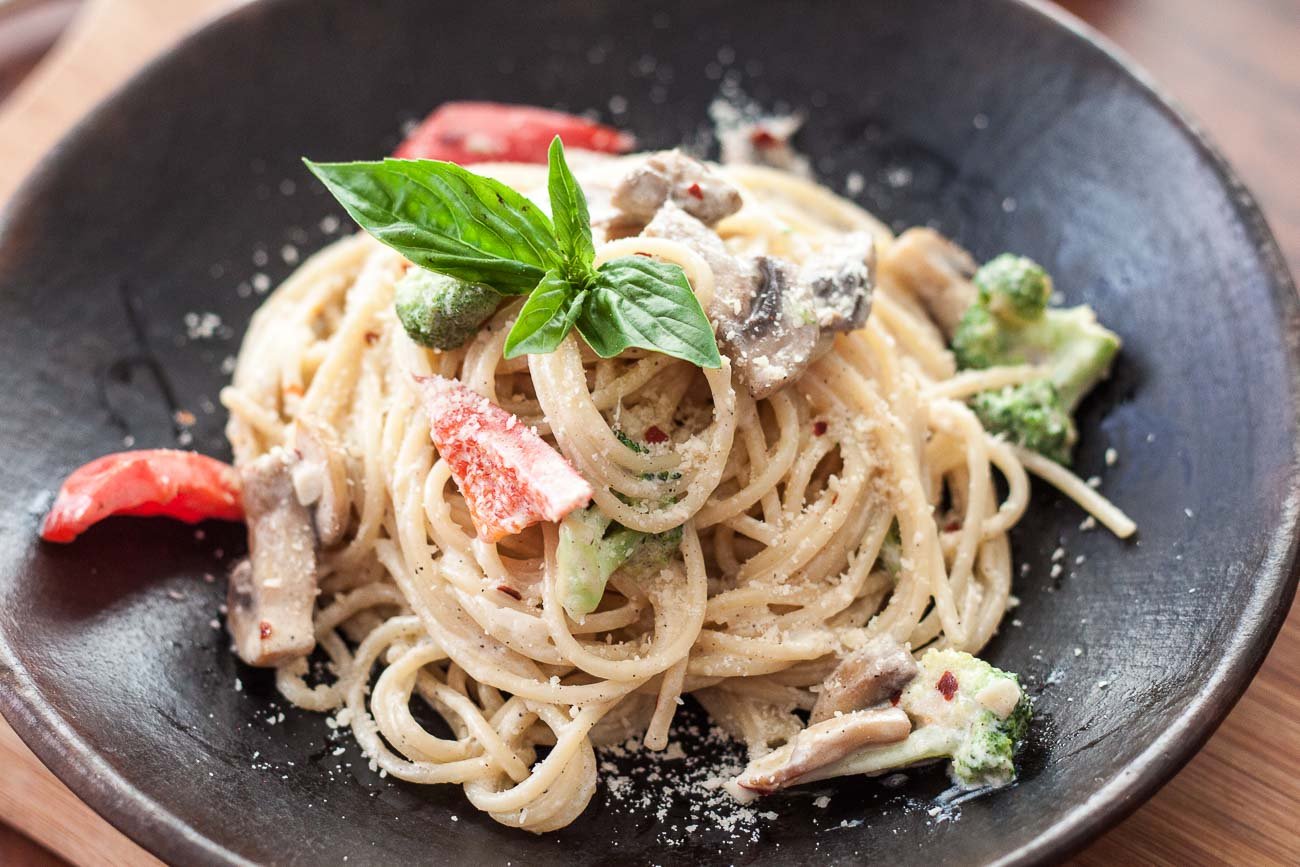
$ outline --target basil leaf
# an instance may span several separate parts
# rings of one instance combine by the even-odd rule
[[[505,185],[444,161],[387,159],[383,161],[322,164],[304,161],[362,228],[421,267],[473,283],[486,284],[505,294],[523,294],[534,288],[550,269],[562,264],[552,223],[533,203]]]
[[[611,260],[600,267],[577,320],[577,328],[589,345],[602,357],[611,357],[630,347],[649,349],[708,368],[720,368],[721,361],[713,330],[681,267],[643,257],[632,256]]]
[[[516,321],[507,337],[504,347],[504,358],[511,359],[523,354],[546,354],[554,351],[572,329],[587,295],[586,290],[576,290],[570,281],[557,269],[548,272],[524,304]]]
[[[556,236],[571,277],[587,277],[595,254],[590,224],[590,218],[586,198],[567,164],[561,140],[557,134],[551,143],[548,155],[548,191]]]

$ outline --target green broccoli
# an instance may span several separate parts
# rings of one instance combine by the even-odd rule
[[[464,344],[496,310],[504,297],[486,285],[468,283],[440,274],[412,267],[398,282],[395,288],[395,305],[397,316],[411,339],[420,345],[443,350],[455,349]]]
[[[1094,312],[1087,305],[1064,309],[1047,307],[1052,290],[1052,279],[1032,260],[1003,253],[979,269],[973,279],[979,294],[956,327],[951,346],[961,369],[981,369],[995,366],[1029,364],[1048,368],[1046,383],[1029,383],[975,396],[971,404],[987,428],[1063,464],[1069,461],[1070,451],[1076,437],[1071,414],[1088,391],[1108,375],[1111,362],[1120,348],[1119,337],[1098,323]]]
[[[959,367],[963,369],[982,369],[1009,363],[1021,363],[1005,361],[1010,356],[1007,325],[978,300],[965,311],[952,336],[951,345]]]
[[[1014,322],[1029,322],[1042,316],[1052,295],[1053,285],[1051,277],[1035,261],[1008,253],[1003,253],[982,266],[973,277],[979,301],[999,318]]]
[[[655,534],[649,534],[618,526],[602,540],[609,550],[606,557],[619,558],[620,565],[615,565],[614,569],[622,569],[625,575],[634,578],[643,578],[662,568],[680,548],[683,532],[680,526]]]
[[[1073,445],[1077,438],[1074,422],[1062,405],[1057,389],[1049,380],[1041,379],[1018,385],[976,394],[970,401],[970,405],[986,429],[1003,433],[1008,439],[1064,465],[1069,465]]]
[[[960,651],[930,649],[919,659],[919,674],[899,697],[899,704],[915,725],[911,734],[900,742],[864,749],[815,772],[808,780],[851,774],[876,775],[924,762],[950,758],[949,775],[955,783],[965,789],[1007,785],[1015,779],[1014,753],[1027,732],[1033,709],[1015,674],[1005,672],[969,654]]]
[[[648,534],[626,528],[611,521],[593,504],[587,508],[571,512],[561,523],[556,555],[556,566],[561,588],[561,602],[571,618],[579,621],[597,608],[602,598],[608,578],[621,568],[631,571],[634,577],[639,577],[663,566],[679,548],[682,536],[680,527],[656,534]]]

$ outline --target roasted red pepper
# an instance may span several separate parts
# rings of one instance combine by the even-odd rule
[[[113,515],[164,516],[191,523],[211,519],[241,521],[244,517],[238,472],[229,465],[193,452],[161,449],[115,453],[96,459],[74,471],[63,484],[42,526],[41,537],[49,542],[69,542],[98,521]]]
[[[432,440],[441,458],[446,461],[468,507],[481,540],[493,543],[542,520],[556,522],[591,499],[592,488],[564,457],[510,413],[460,383],[437,376],[417,378],[430,422]]]
[[[634,147],[635,139],[626,132],[576,116],[542,108],[486,102],[449,102],[438,107],[406,138],[393,154],[397,158],[445,160],[463,165],[480,162],[504,161],[511,162],[546,163],[549,145],[557,134],[566,147],[611,153],[625,153]]]

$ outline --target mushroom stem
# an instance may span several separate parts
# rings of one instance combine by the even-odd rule
[[[912,727],[907,714],[899,708],[890,707],[851,712],[808,727],[800,732],[786,745],[750,763],[744,772],[728,785],[728,790],[743,802],[798,783],[803,777],[867,746],[903,741],[910,734]]]

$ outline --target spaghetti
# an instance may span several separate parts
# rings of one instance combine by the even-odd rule
[[[843,334],[794,381],[757,400],[739,385],[728,362],[714,371],[640,349],[602,360],[571,334],[554,353],[506,360],[502,348],[521,303],[506,303],[462,349],[435,352],[410,341],[393,312],[394,288],[406,265],[401,255],[362,234],[336,242],[310,259],[266,300],[247,331],[232,385],[222,393],[237,464],[245,465],[286,442],[293,422],[306,420],[327,432],[344,453],[352,518],[341,545],[321,551],[314,628],[330,674],[316,683],[302,658],[277,669],[279,691],[299,707],[338,714],[375,766],[407,782],[461,784],[470,802],[503,824],[540,832],[567,826],[582,812],[598,784],[594,746],[643,732],[646,749],[662,749],[680,696],[693,694],[716,720],[761,755],[794,738],[838,659],[883,635],[909,645],[976,652],[990,640],[1008,607],[1013,575],[1008,532],[1029,507],[1029,472],[1041,475],[1122,537],[1133,533],[1133,522],[1061,466],[989,434],[963,400],[976,392],[1030,381],[1042,373],[1030,365],[958,372],[939,328],[891,269],[892,233],[868,212],[803,178],[762,167],[715,168],[743,194],[743,208],[714,226],[729,252],[804,262],[825,244],[854,231],[871,235],[880,267],[866,327]],[[633,581],[615,571],[598,609],[577,622],[560,604],[556,524],[540,524],[492,545],[479,540],[447,463],[435,450],[413,375],[454,379],[514,414],[555,446],[593,487],[596,507],[622,526],[649,534],[681,527],[680,549],[659,572]],[[666,237],[603,238],[597,226],[597,262],[637,253],[680,265],[707,310],[716,275],[697,249]],[[545,190],[544,168],[497,163],[480,169],[522,192]],[[589,195],[643,157],[596,160],[577,171]],[[411,702],[423,702],[445,721],[449,737],[431,732],[412,715]],[[623,440],[651,431],[663,441],[633,449]]]

